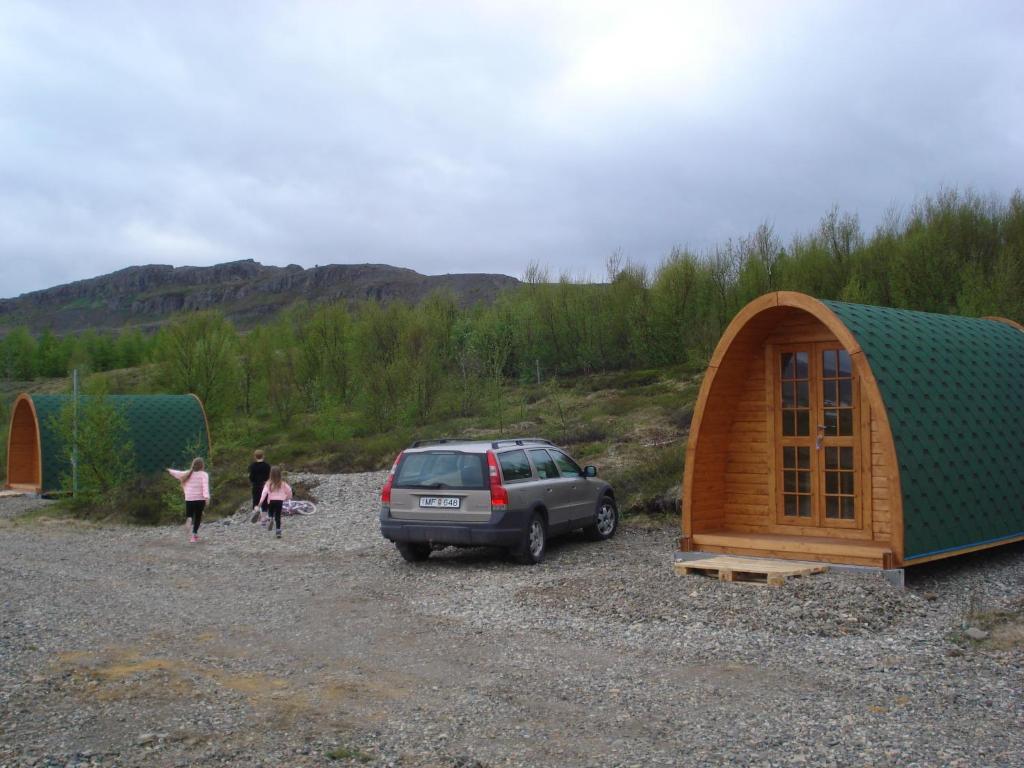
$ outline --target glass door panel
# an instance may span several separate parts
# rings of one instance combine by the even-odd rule
[[[822,480],[820,487],[820,526],[838,528],[853,528],[859,525],[855,439],[857,427],[855,389],[851,358],[846,350],[817,344],[817,375],[820,379],[819,434],[817,443],[822,459],[819,463]]]
[[[857,492],[859,471],[856,445],[858,425],[855,382],[850,355],[833,344],[816,343],[801,349],[776,349],[775,424],[777,459],[777,524],[822,528],[855,528],[860,526],[860,506]]]
[[[781,484],[776,522],[793,525],[816,525],[814,449],[814,433],[812,429],[812,372],[813,356],[810,349],[780,351],[778,359],[777,419],[776,434],[780,436],[777,456],[781,459]]]

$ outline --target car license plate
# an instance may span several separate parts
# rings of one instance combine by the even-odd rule
[[[419,500],[419,506],[425,508],[460,508],[460,498],[456,497],[421,497]]]

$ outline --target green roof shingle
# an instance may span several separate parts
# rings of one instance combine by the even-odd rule
[[[155,395],[115,396],[106,397],[124,415],[135,458],[135,470],[140,473],[151,473],[170,466],[185,467],[196,453],[209,459],[210,447],[205,416],[199,400],[191,395]],[[72,399],[72,395],[31,395],[39,423],[42,460],[42,472],[41,483],[43,492],[60,490],[61,476],[71,470],[59,437],[51,422],[60,412],[62,407]],[[89,402],[91,396],[80,396],[79,401],[84,404]]]
[[[996,321],[836,302],[823,301],[850,329],[868,360],[886,406],[899,465],[903,501],[905,560],[1024,535],[1024,332]]]

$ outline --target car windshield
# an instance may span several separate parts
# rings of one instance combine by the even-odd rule
[[[398,488],[455,489],[466,490],[480,490],[488,488],[484,454],[473,454],[450,451],[427,451],[429,452],[408,453],[403,456],[396,471],[393,487]]]

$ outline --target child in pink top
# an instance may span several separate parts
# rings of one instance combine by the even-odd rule
[[[198,457],[193,460],[190,470],[184,471],[168,468],[167,471],[181,483],[186,505],[186,529],[191,528],[190,542],[194,543],[198,541],[198,531],[201,522],[202,514],[209,501],[209,476],[204,470],[204,460]]]
[[[269,502],[269,514],[272,518],[268,522],[268,530],[271,530],[271,520],[276,527],[276,537],[281,539],[281,513],[284,501],[292,498],[292,489],[282,478],[280,466],[273,466],[270,470],[269,479],[264,486],[260,501],[261,506],[265,501]]]

